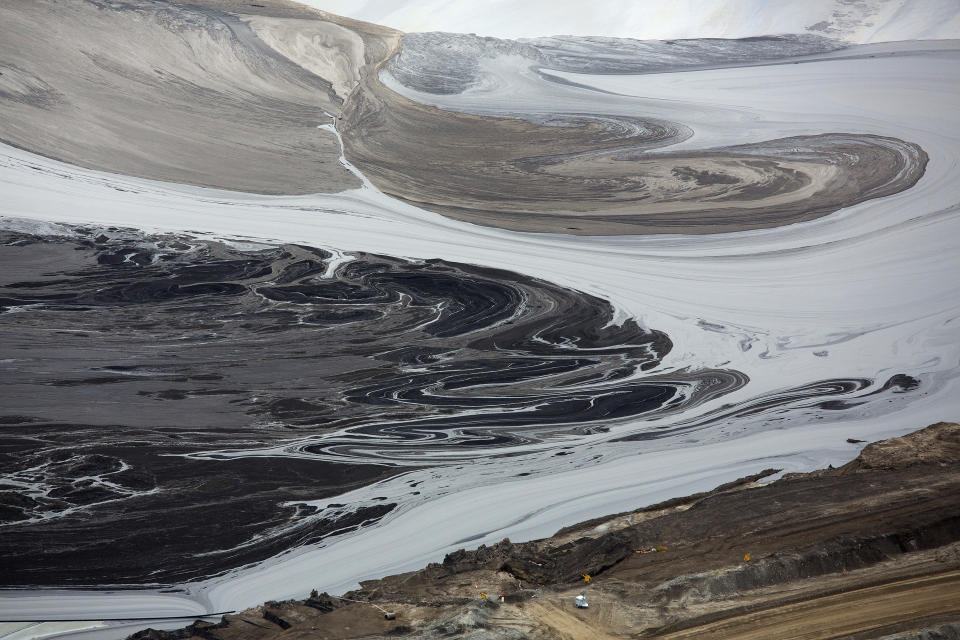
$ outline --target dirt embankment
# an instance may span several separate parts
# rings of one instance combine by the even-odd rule
[[[318,593],[305,601],[274,603],[226,617],[218,626],[198,623],[173,634],[146,631],[134,637],[151,639],[264,640],[271,638],[457,638],[543,639],[644,638],[921,638],[960,638],[960,424],[938,423],[918,432],[867,446],[857,459],[839,468],[786,476],[774,482],[762,483],[775,469],[700,494],[568,527],[552,538],[517,544],[505,540],[490,547],[458,551],[422,570],[366,582],[343,599]],[[591,606],[575,609],[573,599],[583,589]]]

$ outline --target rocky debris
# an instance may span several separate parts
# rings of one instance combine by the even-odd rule
[[[425,640],[450,637],[468,640],[527,640],[530,636],[520,629],[500,624],[497,615],[498,604],[488,601],[478,601],[439,616],[428,624],[404,637],[410,640]]]
[[[944,546],[937,550],[935,557],[937,561],[950,566],[960,566],[960,541]]]
[[[572,583],[583,579],[583,575],[597,575],[633,554],[636,543],[634,536],[624,533],[616,532],[596,538],[585,538],[554,548],[531,548],[525,545],[518,548],[502,565],[501,570],[513,574],[527,582],[538,584]]]
[[[876,639],[879,640],[960,640],[960,621],[956,621],[927,628],[889,635]]]
[[[284,630],[291,628],[291,624],[269,609],[265,609],[263,613],[263,618],[266,620],[275,624]]]
[[[940,422],[904,436],[868,444],[856,459],[837,469],[835,473],[853,473],[867,471],[902,469],[913,465],[937,463],[948,464],[960,462],[960,424],[949,422]]]
[[[323,613],[328,613],[342,606],[345,602],[338,598],[332,597],[325,592],[317,595],[315,590],[308,599],[304,601],[304,605],[318,610]]]
[[[554,548],[540,541],[518,544],[512,543],[507,539],[490,546],[482,545],[475,550],[458,550],[447,555],[441,563],[432,563],[421,571],[361,583],[362,590],[352,592],[347,596],[357,598],[392,597],[424,582],[436,583],[464,573],[482,571],[506,574],[506,582],[512,585],[518,584],[536,585],[569,583],[581,580],[584,574],[598,574],[634,553],[634,542],[629,534],[613,533],[595,538],[584,538]],[[518,590],[515,586],[510,591]]]
[[[129,636],[127,640],[183,640],[189,638],[203,638],[207,640],[220,640],[213,632],[220,629],[225,629],[231,625],[225,618],[218,623],[210,623],[199,620],[182,629],[171,631],[162,631],[149,628]]]

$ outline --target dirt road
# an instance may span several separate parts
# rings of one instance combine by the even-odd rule
[[[774,637],[783,640],[825,640],[842,637],[858,632],[884,628],[901,622],[950,613],[960,613],[960,570],[929,576],[904,580],[750,613],[656,637],[674,640],[693,638],[704,640],[735,638],[742,640],[767,640]]]

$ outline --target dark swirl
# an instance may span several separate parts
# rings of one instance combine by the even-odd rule
[[[293,503],[335,495],[396,473],[405,464],[429,465],[478,456],[512,455],[551,432],[591,431],[613,422],[678,411],[743,386],[746,378],[734,371],[657,372],[672,343],[666,334],[628,320],[615,322],[615,308],[606,300],[515,273],[435,260],[416,262],[362,253],[332,264],[330,251],[295,245],[248,250],[181,237],[147,237],[126,230],[80,230],[70,239],[7,234],[0,250],[5,267],[0,294],[0,332],[8,365],[3,371],[5,408],[0,507],[4,533],[0,546],[9,585],[174,582],[215,573],[376,520],[394,508],[393,503],[349,506],[335,517],[322,518]],[[273,447],[269,456],[251,453]]]

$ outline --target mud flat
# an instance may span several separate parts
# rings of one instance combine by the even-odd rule
[[[566,528],[551,538],[518,544],[504,542],[470,551],[458,551],[422,570],[361,583],[363,587],[340,598],[315,593],[305,601],[271,602],[212,623],[199,622],[173,634],[146,630],[131,638],[232,640],[282,637],[431,639],[445,637],[531,639],[646,637],[657,638],[916,638],[953,638],[960,627],[960,424],[939,423],[906,436],[868,445],[857,458],[844,466],[764,481],[772,469],[699,494]],[[572,597],[585,588],[590,609],[575,610]]]

